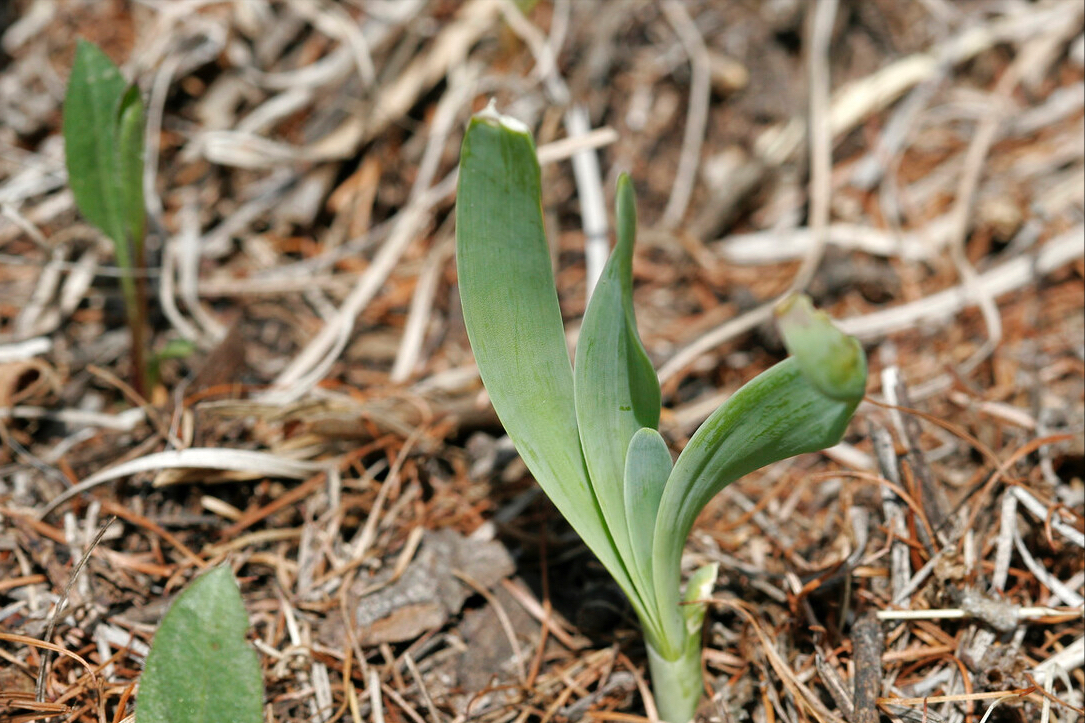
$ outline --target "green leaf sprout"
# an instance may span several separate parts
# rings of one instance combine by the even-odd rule
[[[499,418],[536,480],[627,595],[643,627],[656,702],[662,718],[669,723],[685,723],[693,717],[703,691],[700,666],[702,622],[717,572],[715,564],[698,569],[680,595],[680,565],[683,546],[698,514],[715,494],[743,475],[778,460],[831,446],[840,440],[865,390],[866,358],[857,342],[839,331],[803,297],[793,297],[780,306],[777,320],[791,356],[747,383],[703,423],[675,462],[658,430],[661,400],[659,382],[637,332],[632,303],[632,260],[636,221],[632,184],[625,174],[619,179],[617,193],[617,243],[590,300],[577,343],[574,365],[570,363],[542,218],[540,173],[532,136],[521,122],[499,115],[492,107],[472,118],[462,145],[456,215],[457,265],[464,320],[481,376]]]
[[[69,181],[76,204],[83,216],[113,241],[117,263],[124,273],[121,282],[132,340],[133,379],[136,390],[144,394],[149,392],[143,354],[147,302],[142,273],[144,265],[145,208],[143,190],[143,138],[145,122],[144,106],[138,87],[127,84],[117,67],[104,52],[91,43],[82,40],[78,43],[63,108],[63,132]]]

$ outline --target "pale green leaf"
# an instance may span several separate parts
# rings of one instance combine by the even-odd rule
[[[617,205],[618,241],[592,295],[583,322],[577,344],[574,378],[576,413],[583,453],[591,481],[608,527],[612,532],[621,557],[627,561],[634,560],[632,544],[627,534],[626,499],[623,487],[627,451],[632,437],[640,428],[656,428],[660,413],[660,391],[657,376],[638,336],[632,304],[632,260],[635,231],[635,209],[632,183],[624,173],[618,180]],[[650,585],[640,584],[642,598],[650,598]]]
[[[140,682],[137,700],[137,719],[142,723],[262,723],[263,690],[262,675],[256,654],[245,638],[249,623],[236,582],[229,567],[216,567],[197,578],[174,600],[155,635]]]
[[[804,375],[826,395],[836,399],[848,399],[861,398],[864,393],[867,373],[866,359],[858,340],[843,333],[832,324],[825,312],[816,310],[808,296],[795,294],[789,297],[776,310],[777,322],[786,347],[800,366]]]
[[[573,378],[542,219],[540,173],[531,133],[518,122],[488,110],[472,118],[462,145],[456,211],[457,269],[464,320],[479,371],[495,410],[526,465],[551,500],[636,604],[635,592],[604,521],[590,483],[580,445],[573,393]]]
[[[686,624],[687,633],[691,636],[699,637],[707,607],[706,601],[712,594],[718,575],[719,563],[713,562],[698,568],[690,578],[683,598],[684,604],[681,608]]]
[[[632,573],[635,581],[642,591],[649,607],[654,610],[655,606],[652,566],[652,551],[658,507],[672,467],[672,461],[666,442],[656,430],[646,427],[637,431],[630,440],[625,460],[624,481],[624,499],[625,515],[632,552]]]
[[[133,261],[142,261],[146,214],[143,190],[145,112],[139,88],[132,84],[119,101],[116,120],[116,144],[114,161],[117,174],[117,186],[125,234],[125,241],[130,244]]]
[[[660,503],[653,552],[654,577],[657,599],[667,630],[667,640],[681,640],[681,634],[668,611],[678,604],[679,570],[683,545],[697,516],[711,498],[731,482],[754,470],[781,459],[826,448],[839,442],[862,396],[866,378],[865,361],[860,366],[834,357],[820,358],[820,364],[841,363],[851,368],[854,377],[834,389],[848,389],[852,396],[841,399],[824,394],[819,384],[803,373],[803,365],[792,356],[760,375],[740,389],[703,423],[691,439],[676,462]],[[834,333],[827,316],[816,319],[823,339]],[[849,345],[842,353],[851,354]]]

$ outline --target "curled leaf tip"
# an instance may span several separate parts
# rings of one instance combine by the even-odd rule
[[[526,124],[516,118],[506,115],[501,114],[497,109],[496,100],[492,97],[485,108],[474,115],[474,119],[501,126],[513,132],[525,134],[530,134],[530,130]]]
[[[865,392],[867,373],[866,357],[858,341],[842,332],[834,326],[826,313],[815,309],[809,297],[794,293],[776,307],[777,324],[788,352],[796,359],[802,372],[821,392],[834,399],[847,400],[860,400]]]

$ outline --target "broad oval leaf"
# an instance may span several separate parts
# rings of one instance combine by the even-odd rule
[[[657,376],[638,335],[632,303],[632,260],[635,232],[635,204],[631,180],[623,173],[618,180],[617,203],[617,243],[591,297],[578,338],[574,371],[574,389],[577,423],[590,479],[603,514],[622,559],[632,563],[635,559],[632,541],[628,533],[626,496],[623,491],[627,452],[634,434],[641,428],[656,428],[660,413],[660,389]],[[644,600],[651,597],[650,580],[638,585]],[[651,535],[647,530],[640,530],[642,537]]]
[[[479,371],[494,409],[525,463],[557,508],[611,573],[636,607],[640,601],[606,526],[590,482],[581,449],[574,399],[572,366],[568,354],[542,217],[540,174],[534,143],[527,128],[517,120],[499,115],[492,107],[472,117],[462,145],[456,209],[457,270],[464,321]]]
[[[261,669],[255,652],[244,638],[249,622],[236,581],[228,567],[222,566],[213,569],[196,578],[172,603],[155,635],[140,682],[137,701],[137,720],[144,723],[262,723],[263,689]]]
[[[109,236],[117,245],[118,263],[126,267],[133,258],[135,244],[141,244],[144,232],[145,214],[142,188],[144,108],[138,87],[127,85],[115,64],[96,45],[80,40],[78,45],[64,103],[63,124],[69,180],[77,205],[84,216]]]
[[[127,85],[118,68],[105,53],[90,42],[79,40],[63,107],[63,132],[69,181],[77,206],[84,216],[120,246],[125,239],[126,228],[120,180],[118,176],[116,134],[118,109]],[[117,248],[118,264],[127,269],[132,261],[125,248]]]

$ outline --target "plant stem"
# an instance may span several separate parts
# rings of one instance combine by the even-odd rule
[[[666,723],[691,723],[704,690],[701,672],[701,638],[699,629],[696,634],[689,635],[681,652],[676,659],[668,659],[653,646],[650,640],[646,641],[653,692],[660,719]]]
[[[132,386],[136,393],[146,400],[151,391],[148,381],[148,368],[145,358],[146,321],[145,314],[147,300],[146,291],[146,281],[143,274],[144,266],[141,258],[136,257],[121,278],[122,291],[126,309],[126,316],[130,331],[131,343],[130,357],[132,366],[131,377]]]

